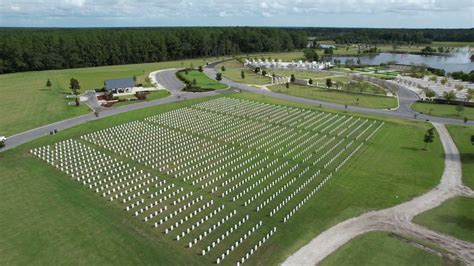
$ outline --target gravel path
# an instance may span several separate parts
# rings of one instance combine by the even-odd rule
[[[369,212],[354,218],[349,219],[334,226],[323,232],[287,259],[282,265],[315,265],[327,256],[352,239],[357,236],[370,231],[388,231],[403,235],[412,236],[419,239],[433,243],[443,248],[469,265],[474,265],[474,244],[469,242],[460,240],[428,229],[412,222],[414,216],[436,207],[448,199],[458,196],[474,197],[474,192],[462,184],[462,172],[459,152],[445,126],[441,124],[433,123],[440,136],[445,152],[445,168],[439,185],[427,193],[399,205],[383,210]]]

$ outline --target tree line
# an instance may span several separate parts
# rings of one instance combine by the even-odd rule
[[[265,52],[283,52],[305,47],[307,43],[307,36],[304,31],[292,29],[274,28],[239,27],[191,27],[187,28],[148,28],[54,29],[48,28],[42,29],[0,28],[0,73],[10,73],[14,72],[112,65],[156,62],[191,58]]]
[[[351,44],[355,43],[372,44],[428,44],[434,41],[470,42],[474,42],[474,29],[390,29],[380,29],[358,28],[295,28],[295,29],[304,31],[309,36],[313,37],[317,40],[333,40],[337,43],[342,44]]]

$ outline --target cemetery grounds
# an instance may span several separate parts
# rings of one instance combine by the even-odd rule
[[[416,132],[421,136],[429,125],[389,118],[378,119],[370,116],[349,115],[343,112],[333,112],[247,93],[241,93],[228,96],[199,99],[139,110],[82,125],[3,153],[1,207],[7,215],[0,219],[3,230],[1,263],[17,262],[63,263],[72,262],[89,263],[168,263],[277,264],[320,232],[338,222],[371,209],[380,209],[403,202],[435,186],[442,171],[442,149],[438,140],[424,154],[425,163],[419,164],[420,141],[409,138]],[[20,196],[23,200],[17,203],[14,197]],[[21,232],[22,237],[14,236],[13,232]],[[48,245],[47,249],[33,247]]]

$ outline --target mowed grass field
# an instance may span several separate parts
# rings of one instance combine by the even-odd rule
[[[288,76],[295,75],[296,78],[301,79],[318,79],[327,78],[333,76],[332,74],[321,72],[306,71],[302,71],[298,70],[299,71],[287,70],[271,70],[268,72],[278,75],[283,75]]]
[[[256,85],[265,85],[271,83],[271,79],[255,73],[247,68],[245,68],[242,64],[235,60],[231,60],[222,63],[216,66],[216,70],[222,73],[223,77],[240,83]],[[241,73],[243,70],[245,74],[245,78],[242,78]],[[222,71],[222,66],[225,66],[225,71]]]
[[[195,80],[196,80],[196,86],[206,89],[211,89],[216,90],[223,89],[227,88],[227,86],[215,80],[211,79],[204,74],[204,73],[197,70],[192,70],[194,71],[189,71],[187,75],[185,72],[179,72],[178,75],[191,83]]]
[[[391,265],[395,266],[404,265],[424,265],[428,266],[435,265],[443,265],[442,257],[419,248],[409,243],[404,242],[388,233],[384,232],[370,232],[357,237],[352,240],[341,247],[335,252],[323,260],[319,265],[324,266],[331,266],[335,265],[342,266],[356,265],[375,266],[384,265],[388,266]]]
[[[274,92],[282,93],[305,98],[313,99],[341,104],[345,104],[353,106],[357,106],[370,108],[383,109],[393,108],[397,107],[398,103],[396,97],[390,97],[371,95],[341,91],[330,89],[320,89],[314,87],[291,84],[288,89],[285,85],[275,85],[267,87]]]
[[[148,108],[98,120],[62,131],[55,135],[44,137],[0,154],[0,233],[0,264],[25,264],[30,263],[49,264],[202,264],[209,261],[184,247],[182,243],[169,239],[150,227],[144,227],[142,222],[93,193],[64,174],[28,153],[29,149],[71,138],[78,138],[84,134],[182,107],[210,99],[204,98]],[[248,261],[249,265],[261,264],[274,265],[280,262],[325,229],[341,221],[369,210],[385,208],[408,200],[434,187],[438,182],[443,170],[443,152],[438,138],[429,146],[428,151],[423,151],[423,135],[430,124],[386,118],[381,118],[386,121],[385,125],[365,146],[357,156],[348,162],[332,180],[321,190],[284,226],[279,226],[278,232]],[[235,98],[329,111],[328,109],[308,106],[248,93],[230,94]],[[151,172],[156,170],[136,165]]]
[[[474,199],[465,197],[456,197],[445,202],[440,206],[419,215],[414,218],[414,222],[436,231],[453,236],[466,241],[474,242]]]
[[[174,68],[193,63],[196,66],[205,64],[205,60],[201,59],[165,62],[157,63],[125,65],[72,69],[17,73],[0,75],[0,94],[2,97],[2,104],[0,104],[0,114],[1,118],[0,129],[0,135],[10,136],[23,131],[90,112],[87,106],[83,105],[79,107],[68,106],[68,102],[73,102],[69,99],[65,99],[65,96],[71,93],[69,86],[69,79],[74,78],[79,80],[81,87],[81,92],[103,87],[103,83],[107,79],[121,78],[137,76],[137,83],[143,83],[150,72],[161,69]],[[47,89],[46,84],[48,77],[52,82],[52,87]]]
[[[470,120],[474,120],[474,107],[464,107],[464,110],[459,112],[456,109],[456,105],[441,104],[425,103],[415,103],[412,105],[412,109],[418,112],[435,116],[442,117],[461,119],[465,117]]]
[[[471,142],[471,138],[474,134],[474,126],[447,125],[447,127],[461,155],[462,167],[463,183],[468,186],[472,189],[474,189],[474,146]]]

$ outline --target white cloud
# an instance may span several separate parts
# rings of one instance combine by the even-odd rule
[[[227,17],[231,16],[231,13],[230,13],[226,11],[221,11],[220,13],[219,11],[219,16],[222,17]]]
[[[377,20],[381,26],[389,26],[395,18],[403,19],[408,27],[415,27],[421,25],[409,25],[416,20],[423,22],[423,26],[460,25],[457,27],[474,27],[474,0],[468,0],[352,0],[277,0],[257,2],[251,0],[227,1],[213,0],[0,0],[0,26],[20,24],[38,20],[38,24],[48,24],[48,18],[61,18],[62,22],[69,25],[67,21],[77,21],[74,25],[78,24],[82,20],[86,23],[95,23],[99,26],[106,26],[102,22],[109,23],[110,20],[119,20],[124,23],[129,22],[133,25],[139,21],[148,21],[148,25],[159,25],[163,22],[175,21],[178,25],[186,24],[192,25],[198,22],[205,24],[209,21],[209,25],[223,25],[214,19],[221,18],[231,22],[236,25],[264,25],[258,20],[264,17],[273,17],[264,21],[270,25],[293,25],[304,22],[306,26],[320,26],[318,18],[327,16],[325,23],[344,21],[347,26],[353,26],[354,19],[366,26],[380,26],[372,23]],[[303,20],[306,15],[307,19]]]

